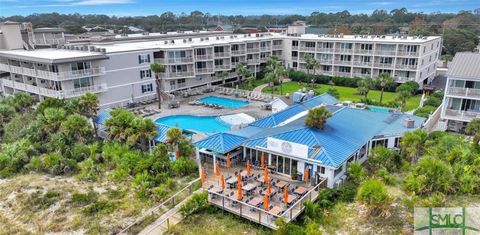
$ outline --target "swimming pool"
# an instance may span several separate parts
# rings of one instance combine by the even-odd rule
[[[205,102],[204,103],[219,105],[222,106],[226,108],[234,109],[242,107],[248,104],[248,101],[237,100],[233,99],[215,96],[207,96],[209,97],[205,97],[198,100],[201,102]]]
[[[212,134],[226,131],[230,130],[230,125],[223,122],[216,116],[204,116],[182,115],[171,115],[173,116],[168,116],[156,119],[155,122],[161,124],[174,127],[177,126],[184,130],[188,130],[196,132],[200,132],[206,134]]]
[[[391,108],[386,107],[374,106],[367,106],[369,110],[374,111],[372,112],[388,113],[390,112]]]

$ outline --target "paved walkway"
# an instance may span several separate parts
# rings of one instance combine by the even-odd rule
[[[172,227],[174,225],[178,224],[183,218],[183,217],[180,212],[180,207],[188,201],[192,196],[192,195],[200,192],[204,189],[200,188],[189,196],[179,203],[174,207],[165,213],[153,223],[149,225],[140,232],[139,235],[146,235],[150,234],[152,235],[163,234],[168,231],[168,227]]]
[[[253,89],[253,92],[257,92],[261,93],[264,88],[268,87],[269,84],[267,83],[263,84],[262,84],[258,86]],[[286,79],[283,79],[283,83],[289,82],[292,80],[288,78],[284,78]]]

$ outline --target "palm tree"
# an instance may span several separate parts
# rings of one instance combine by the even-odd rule
[[[105,126],[106,130],[108,139],[115,140],[120,142],[124,142],[127,140],[128,136],[127,130],[131,125],[135,117],[133,113],[121,108],[115,109],[110,112],[111,117],[106,120]]]
[[[135,145],[133,144],[139,143],[142,150],[146,151],[149,146],[149,142],[157,135],[156,126],[152,120],[148,118],[143,118],[138,116],[134,118],[129,128],[127,128],[127,142],[131,145]]]
[[[311,77],[310,76],[310,70],[313,70],[313,75],[315,75],[315,69],[319,67],[320,66],[319,62],[315,60],[315,59],[312,55],[307,53],[307,54],[304,55],[304,58],[306,65],[308,77],[311,79],[312,87],[312,89],[315,81],[315,76]]]
[[[161,104],[162,96],[161,98],[162,86],[162,82],[160,77],[160,73],[165,72],[165,65],[157,63],[154,63],[150,65],[150,68],[155,74],[156,87],[158,100],[158,109],[161,109]]]
[[[235,71],[236,71],[238,78],[238,84],[240,85],[244,77],[246,77],[252,74],[251,70],[249,69],[248,68],[246,64],[242,62],[242,63],[237,64],[236,67]]]
[[[279,61],[278,57],[275,56],[271,56],[266,62],[266,69],[267,73],[265,75],[266,80],[268,81],[272,92],[272,97],[274,92],[273,86],[275,82],[279,82],[280,84],[280,94],[282,94],[282,81],[283,77],[287,76],[288,72],[283,64]]]
[[[423,152],[425,148],[425,142],[427,141],[428,135],[424,130],[419,129],[414,131],[405,133],[405,134],[401,140],[401,151],[410,159],[412,164],[415,164]]]
[[[394,83],[394,79],[391,77],[389,73],[381,73],[381,75],[380,73],[376,79],[376,82],[377,84],[381,89],[380,103],[382,103],[383,99],[384,89],[390,86]]]
[[[170,147],[172,149],[176,152],[179,151],[178,148],[179,143],[180,143],[183,138],[183,136],[181,130],[178,128],[174,127],[174,128],[169,129],[166,134],[166,142]]]
[[[305,123],[308,126],[312,128],[323,129],[325,125],[327,119],[332,116],[331,112],[323,106],[309,110]]]
[[[478,118],[474,118],[476,119],[472,119],[469,124],[468,122],[465,132],[468,134],[473,135],[473,143],[474,149],[479,150],[480,150],[479,146],[480,136],[480,119]]]
[[[360,95],[364,95],[365,100],[368,99],[368,94],[371,89],[373,89],[374,85],[374,81],[370,78],[366,78],[362,79],[359,79],[357,83],[357,91]]]
[[[444,67],[448,67],[448,62],[452,61],[453,60],[453,56],[449,54],[446,54],[441,56],[441,60],[445,61],[444,62]]]
[[[94,94],[90,93],[86,93],[86,94],[81,97],[80,96],[79,104],[79,108],[82,115],[90,119],[92,122],[95,134],[95,137],[98,138],[98,133],[97,124],[94,119],[98,116],[99,105],[99,101],[98,97]]]
[[[75,143],[80,143],[84,144],[89,140],[91,139],[93,130],[91,125],[89,125],[88,120],[83,116],[78,114],[74,114],[69,116],[68,116],[64,122],[62,122],[60,131],[70,140]]]
[[[399,90],[397,97],[396,96],[396,101],[400,102],[401,109],[403,110],[406,106],[406,104],[409,98],[411,98],[412,94],[410,91],[406,90],[401,90],[400,92]]]

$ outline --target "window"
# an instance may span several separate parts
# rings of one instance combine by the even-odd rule
[[[432,42],[431,46],[431,50],[433,50],[433,46],[434,46]]]
[[[140,55],[138,56],[139,62],[139,64],[150,63],[150,55],[148,54],[142,54],[144,55]]]
[[[380,63],[385,64],[392,64],[393,60],[393,58],[391,57],[380,57]]]
[[[351,55],[340,55],[340,60],[343,61],[351,61]]]
[[[298,41],[292,41],[292,46],[298,46]]]
[[[401,137],[396,137],[395,140],[394,147],[399,148],[400,148],[400,145]]]
[[[266,42],[262,41],[261,43],[260,41],[260,46],[262,47],[266,47]]]
[[[325,167],[321,166],[317,166],[317,173],[324,174],[325,174]]]
[[[315,42],[305,42],[305,47],[311,48],[315,48]]]
[[[216,64],[214,65],[223,65],[224,64],[224,60],[220,59],[215,59],[214,63]]]
[[[292,67],[297,68],[298,67],[298,63],[297,62],[293,62]]]
[[[75,79],[74,82],[74,88],[76,89],[84,87],[88,87],[93,85],[93,79],[90,77],[84,77],[86,78]]]
[[[214,47],[214,52],[217,53],[223,53],[224,51],[224,47],[222,46],[218,46]]]
[[[362,68],[361,70],[361,74],[369,75],[371,73],[371,69],[367,68]]]
[[[342,167],[340,167],[334,171],[334,177],[335,177],[340,173],[343,171],[343,165],[340,166]]]
[[[170,83],[171,90],[172,89],[176,89],[176,84],[175,80],[171,80]]]
[[[235,44],[231,46],[231,51],[238,51],[239,49],[239,45],[237,44]]]
[[[76,63],[71,63],[71,70],[74,71],[79,70],[83,70],[91,68],[91,63],[89,62],[78,62]]]
[[[361,50],[372,50],[373,48],[373,44],[361,44],[360,46]]]
[[[141,79],[146,78],[150,78],[152,77],[151,72],[151,70],[149,69],[145,70],[140,70],[140,77]]]
[[[348,73],[351,71],[351,67],[340,66],[339,68],[339,72],[343,72]]]
[[[143,93],[152,92],[153,90],[153,86],[150,82],[150,84],[141,85],[142,94]]]

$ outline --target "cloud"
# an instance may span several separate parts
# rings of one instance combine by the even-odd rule
[[[129,0],[84,0],[76,2],[71,2],[71,5],[103,5],[120,4],[124,4],[133,3],[133,1]]]

